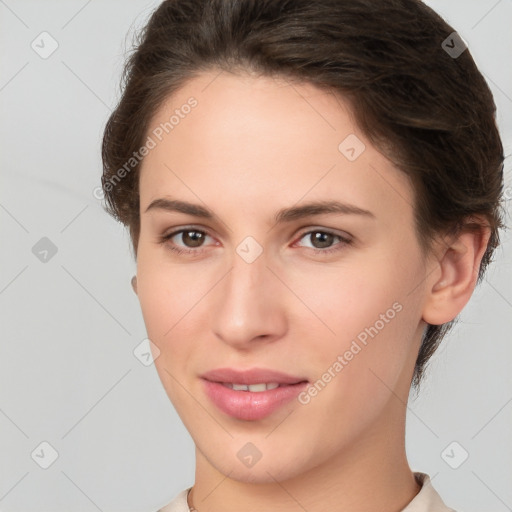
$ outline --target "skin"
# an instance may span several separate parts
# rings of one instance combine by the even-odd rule
[[[475,285],[478,266],[488,239],[488,232],[468,233],[434,244],[432,252],[425,255],[418,241],[414,221],[414,193],[408,178],[370,144],[357,126],[347,101],[306,83],[212,70],[196,76],[164,103],[153,118],[148,134],[193,95],[199,103],[145,156],[139,177],[141,228],[138,246],[136,288],[149,338],[155,345],[155,365],[165,390],[196,444],[196,475],[191,497],[198,512],[262,511],[400,511],[419,491],[405,454],[405,412],[413,370],[426,322],[441,324],[454,318],[469,299]],[[350,348],[352,341],[397,303],[402,308],[307,405],[293,400],[261,421],[242,421],[222,413],[204,394],[200,374],[218,367],[267,367],[316,381]],[[276,225],[273,217],[279,209],[319,200],[336,200],[370,211],[373,215],[320,214]],[[154,200],[165,197],[195,203],[212,210],[218,218],[213,220],[155,208],[145,211]],[[349,161],[337,148],[348,134],[355,134],[367,147],[355,161]],[[235,250],[248,235],[254,238],[264,251],[253,263],[247,263]],[[237,452],[249,441],[263,454],[251,469],[238,460]],[[161,244],[161,236],[182,228],[207,233],[199,244],[181,233]],[[315,230],[351,238],[349,245],[335,236],[320,244],[309,232]],[[170,246],[198,251],[194,254],[176,254]],[[321,255],[322,247],[340,249]]]

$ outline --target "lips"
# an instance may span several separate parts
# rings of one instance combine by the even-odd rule
[[[282,386],[300,383],[308,381],[304,376],[294,376],[276,370],[260,368],[252,368],[247,370],[243,370],[231,368],[219,368],[207,372],[201,375],[202,378],[211,382],[235,384],[251,385],[265,383],[265,384],[276,383]]]
[[[291,375],[275,370],[260,368],[253,368],[245,370],[230,368],[220,368],[204,373],[201,377],[203,381],[203,388],[205,393],[216,407],[225,414],[239,420],[254,421],[261,420],[270,415],[292,400],[308,386],[308,381],[304,377]]]

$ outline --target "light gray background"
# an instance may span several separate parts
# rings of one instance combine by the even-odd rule
[[[146,335],[138,302],[129,285],[135,270],[127,233],[104,212],[93,194],[101,175],[100,143],[104,124],[118,97],[120,71],[133,31],[141,27],[158,2],[143,0],[50,1],[0,0],[0,106],[1,154],[0,219],[0,309],[1,315],[0,368],[0,511],[154,511],[194,481],[194,445],[164,392],[153,366],[144,366],[132,353]],[[506,232],[497,259],[455,328],[434,358],[419,398],[411,400],[408,414],[407,447],[411,468],[429,473],[445,501],[460,512],[503,512],[512,510],[512,405],[510,329],[512,308],[511,235]],[[431,0],[427,3],[448,19],[468,43],[496,98],[506,155],[510,155],[512,134],[512,0]],[[49,32],[60,46],[51,56],[44,60],[30,46],[43,30]],[[42,237],[48,237],[58,250],[45,264],[31,250]],[[51,451],[40,444],[46,440],[59,454],[48,470],[36,464],[50,461]],[[512,198],[510,159],[506,161],[506,197]],[[451,466],[461,462],[465,450],[470,456],[455,470]],[[455,440],[458,444],[444,451]]]

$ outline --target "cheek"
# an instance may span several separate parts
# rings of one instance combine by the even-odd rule
[[[309,405],[305,405],[304,420],[320,438],[329,439],[333,445],[346,442],[357,436],[360,430],[370,426],[389,406],[393,411],[403,403],[394,397],[403,395],[403,389],[408,388],[409,373],[416,357],[417,345],[414,340],[420,315],[417,300],[407,296],[409,290],[403,281],[398,283],[393,274],[367,273],[357,277],[346,275],[344,279],[325,280],[324,293],[310,294],[311,306],[335,333],[331,333],[316,319],[311,329],[303,325],[298,329],[309,332],[308,341],[302,347],[315,379],[313,383],[316,392],[312,393]],[[324,425],[329,425],[327,433]]]
[[[148,332],[152,333],[156,341],[161,340],[169,335],[169,331],[204,294],[207,286],[197,266],[190,266],[170,263],[170,257],[162,247],[154,246],[141,232],[137,262],[137,277],[138,297]]]
[[[148,247],[148,243],[141,236],[137,261],[137,279],[138,297],[148,336],[160,349],[161,355],[165,355],[168,348],[167,340],[171,338],[175,325],[183,314],[182,311],[184,299],[184,294],[187,290],[180,281],[182,273],[166,270],[165,263],[158,256],[161,250]]]
[[[371,396],[373,385],[383,387],[377,376],[392,386],[408,366],[417,348],[415,338],[421,318],[421,297],[419,293],[411,293],[421,281],[424,270],[419,250],[414,243],[407,246],[401,244],[397,250],[392,245],[381,251],[374,251],[334,270],[319,267],[320,271],[297,274],[290,283],[290,287],[305,299],[309,310],[315,312],[314,316],[306,309],[297,331],[310,333],[308,340],[302,348],[308,354],[319,378],[328,371],[345,377],[337,380],[342,387],[348,382],[357,382],[360,394]],[[344,360],[332,369],[339,356]]]
[[[180,410],[186,407],[190,397],[183,389],[188,387],[186,383],[187,375],[190,370],[189,362],[194,354],[194,344],[189,342],[197,337],[198,333],[192,330],[197,323],[187,321],[194,317],[194,308],[203,293],[200,279],[191,286],[192,275],[180,271],[175,267],[171,268],[160,258],[155,258],[156,254],[145,254],[143,249],[139,252],[137,266],[138,296],[148,337],[158,348],[159,353],[154,364],[163,386],[171,402]]]
[[[393,267],[386,263],[386,259],[366,258],[359,258],[359,260],[336,268],[319,266],[317,270],[299,271],[287,274],[286,281],[299,299],[303,302],[301,316],[315,332],[323,333],[322,339],[334,345],[338,340],[341,348],[345,342],[356,337],[375,324],[379,331],[389,330],[389,326],[396,323],[398,316],[404,316],[402,312],[410,301],[409,293],[417,283],[420,270],[413,258],[407,266],[395,263]]]
[[[175,396],[180,387],[173,377],[183,384],[190,376],[190,372],[197,369],[193,364],[202,341],[209,338],[207,330],[211,327],[208,320],[209,302],[209,294],[223,272],[219,269],[214,269],[194,264],[173,264],[161,249],[155,249],[141,243],[137,264],[138,296],[144,321],[149,339],[157,346],[160,352],[159,356],[155,361],[155,366],[164,385],[173,402],[180,397]]]

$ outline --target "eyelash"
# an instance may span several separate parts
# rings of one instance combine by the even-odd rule
[[[160,237],[158,243],[163,244],[169,249],[180,255],[185,254],[192,254],[197,255],[201,254],[204,250],[203,248],[193,249],[183,249],[167,242],[175,236],[181,233],[188,232],[193,232],[200,233],[204,235],[211,236],[206,231],[194,228],[195,227],[188,227],[173,232]],[[316,254],[320,254],[324,255],[340,251],[343,247],[352,243],[351,239],[347,237],[344,237],[328,230],[316,229],[304,232],[300,235],[299,240],[313,233],[320,233],[334,236],[334,237],[339,238],[340,242],[335,244],[333,248],[322,249],[312,248],[308,248]]]

